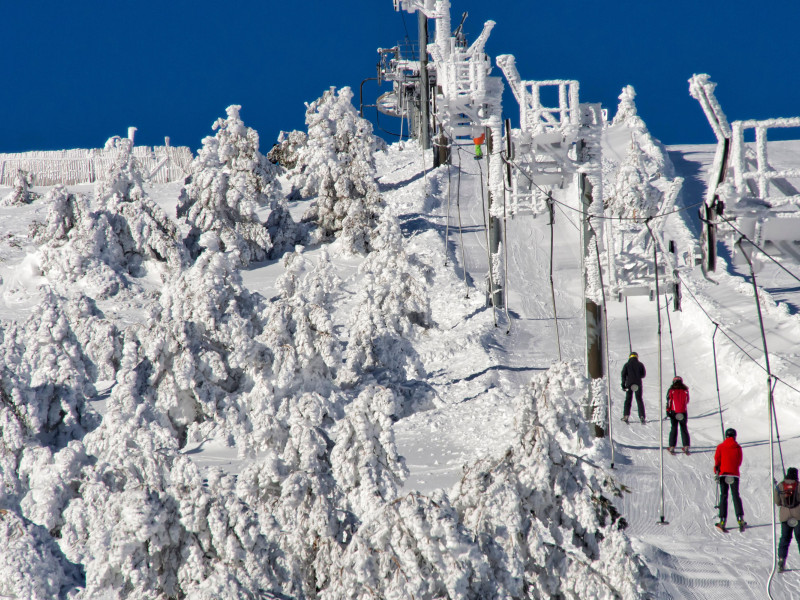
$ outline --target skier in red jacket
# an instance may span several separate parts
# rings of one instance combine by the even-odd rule
[[[714,471],[717,476],[720,488],[719,509],[719,515],[720,521],[715,525],[725,532],[729,487],[731,492],[734,509],[740,530],[744,530],[745,524],[743,517],[743,509],[739,491],[739,469],[743,459],[741,446],[736,442],[736,429],[728,428],[725,433],[725,440],[717,446],[714,459]]]
[[[689,454],[690,440],[688,429],[688,414],[689,392],[688,388],[683,382],[681,376],[675,376],[672,384],[667,393],[667,415],[670,419],[671,423],[671,429],[669,435],[669,445],[668,450],[671,454],[675,454],[675,447],[677,439],[677,430],[679,425],[681,432],[681,436],[684,453]]]

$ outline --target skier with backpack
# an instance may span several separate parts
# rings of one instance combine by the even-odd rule
[[[666,411],[671,423],[671,429],[669,435],[669,443],[668,450],[671,454],[675,454],[678,427],[680,427],[682,444],[684,453],[689,454],[690,440],[688,429],[688,415],[689,391],[687,387],[680,376],[675,376],[672,383],[667,393],[667,407]]]
[[[746,524],[743,518],[743,509],[739,491],[740,468],[743,457],[741,446],[736,441],[737,433],[735,429],[730,428],[725,431],[725,440],[717,446],[714,458],[714,470],[719,486],[720,493],[719,500],[719,522],[714,525],[722,531],[727,531],[726,526],[728,503],[728,493],[730,489],[734,509],[740,531],[744,531]]]
[[[640,421],[644,424],[646,420],[643,399],[643,380],[646,375],[646,370],[644,366],[638,359],[638,353],[631,351],[628,362],[624,365],[621,374],[621,385],[623,390],[626,391],[626,397],[623,409],[623,415],[622,419],[625,423],[629,423],[629,417],[631,409],[632,399],[635,393],[636,398],[638,414]]]
[[[774,487],[774,502],[779,508],[779,518],[781,525],[781,535],[778,550],[778,570],[783,572],[793,534],[800,548],[800,508],[800,489],[798,485],[798,472],[797,468],[792,467],[787,470],[785,479]]]

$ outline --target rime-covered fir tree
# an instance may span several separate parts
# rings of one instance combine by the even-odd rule
[[[645,160],[638,145],[632,142],[625,159],[618,169],[617,174],[608,196],[607,209],[615,216],[636,219],[643,221],[648,218],[657,214],[663,194],[652,183],[645,166]]]
[[[39,268],[59,293],[69,294],[75,286],[70,284],[81,283],[87,294],[99,299],[109,298],[124,289],[137,288],[137,280],[152,273],[164,281],[188,264],[188,255],[177,228],[162,209],[147,196],[143,188],[143,177],[132,151],[130,140],[120,139],[114,145],[115,157],[104,177],[96,186],[94,212],[86,195],[69,193],[63,186],[55,186],[45,198],[50,204],[45,222],[34,224],[31,234],[34,241],[43,244],[40,249]]]
[[[373,154],[380,145],[373,133],[371,124],[359,116],[351,101],[353,95],[350,87],[343,87],[337,92],[334,87],[325,92],[321,98],[307,105],[306,116],[308,135],[306,143],[297,150],[296,163],[291,175],[294,183],[304,197],[317,196],[303,218],[315,223],[318,227],[317,234],[320,239],[336,236],[342,238],[345,249],[355,253],[363,253],[371,250],[372,231],[376,225],[382,202],[376,181]]]
[[[205,138],[197,156],[193,161],[177,207],[177,216],[185,219],[192,229],[189,238],[193,254],[198,254],[203,248],[195,243],[202,234],[212,232],[218,237],[221,250],[232,253],[241,265],[266,259],[273,245],[267,226],[261,222],[256,213],[258,207],[266,207],[279,215],[271,216],[273,223],[281,223],[282,228],[290,227],[292,222],[286,213],[285,204],[275,188],[274,179],[278,170],[260,153],[258,132],[244,125],[239,113],[242,106],[232,105],[227,108],[227,118],[219,119],[212,125],[217,134]]]
[[[34,179],[34,174],[24,170],[18,169],[13,179],[12,186],[12,191],[2,199],[2,204],[10,206],[16,205],[27,204],[33,201],[38,196],[30,189],[33,185]]]

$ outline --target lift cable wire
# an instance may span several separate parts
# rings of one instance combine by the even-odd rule
[[[489,235],[489,229],[486,212],[486,208],[484,200],[484,190],[482,168],[479,161],[478,162],[480,185],[480,199],[483,215],[483,223],[485,232],[486,246],[488,262],[488,283],[489,291],[493,313],[495,328],[497,325],[497,319],[495,301],[495,295],[493,283],[494,276]]]
[[[753,241],[736,227],[731,220],[722,219],[724,220],[722,221],[732,227],[741,237],[743,239],[753,246],[793,278],[800,283],[800,277],[799,277],[783,265],[761,247]],[[738,243],[741,249],[741,239]]]
[[[633,352],[632,351],[632,343],[630,325],[629,315],[628,308],[628,299],[625,295],[625,305],[626,319],[627,329],[629,344],[629,353]]]
[[[504,161],[508,162],[528,179],[530,183],[546,195],[548,193],[537,184],[529,174],[512,160],[505,157],[504,151],[500,153]],[[648,220],[654,220],[695,208],[705,203],[702,201],[697,203],[663,213],[660,213],[648,218]],[[638,217],[626,217],[599,215],[595,215],[594,218],[612,221],[631,221],[641,223],[642,219]],[[582,214],[581,209],[576,208],[557,200],[553,200],[558,204],[572,211]]]
[[[469,299],[469,287],[467,279],[467,266],[465,256],[465,252],[463,240],[463,230],[460,206],[460,192],[461,168],[460,155],[459,157],[459,162],[457,166],[457,187],[456,202],[459,226],[459,237],[461,249],[462,261],[462,267],[464,275],[464,283],[466,291],[466,298]]]
[[[757,285],[752,261],[745,251],[741,244],[743,238],[740,238],[736,243],[747,261],[749,266],[761,332],[767,376],[769,426],[770,448],[770,477],[774,479],[775,470],[774,457],[774,432],[773,423],[777,425],[774,408],[772,379],[767,342]],[[772,521],[771,525],[772,535],[772,569],[766,585],[767,594],[771,597],[770,586],[777,567],[777,559],[776,550],[777,544],[775,511],[771,510]],[[770,502],[773,497],[773,490],[770,488]]]
[[[690,296],[712,324],[719,328],[719,331],[728,338],[730,342],[740,350],[745,356],[762,369],[766,371],[765,367],[755,358],[749,353],[735,340],[731,336],[724,328],[722,328],[706,310],[691,290],[684,279],[676,272],[676,275],[680,281],[684,284],[684,288],[689,292]],[[773,374],[772,378],[779,381],[792,390],[800,394],[800,389],[796,388],[781,378]]]
[[[447,164],[448,186],[447,210],[446,215],[446,224],[444,242],[444,266],[448,266],[448,256],[449,254],[448,249],[449,235],[450,221],[451,191],[451,165]]]
[[[716,334],[719,329],[719,325],[714,322],[715,328],[714,333],[712,336],[712,348],[714,364],[715,378],[716,388],[718,400],[719,412],[721,431],[721,436],[724,440],[724,430],[723,413],[721,405],[721,397],[719,384],[718,369],[717,357],[715,339]]]
[[[551,295],[555,325],[556,338],[558,351],[559,360],[562,360],[562,354],[560,340],[560,334],[558,326],[558,320],[556,299],[554,289],[554,279],[553,275],[554,265],[554,225],[555,221],[554,204],[552,200],[552,196],[548,193],[548,204],[550,215],[550,241],[549,274],[551,291]],[[612,447],[612,455],[613,453],[613,445]]]
[[[663,407],[662,355],[661,332],[660,297],[658,271],[658,261],[657,259],[658,247],[654,234],[650,226],[650,217],[644,222],[653,242],[654,271],[655,275],[655,290],[658,324],[658,354],[659,408],[659,416],[660,432],[659,437],[660,459],[660,524],[668,524],[665,520],[664,483],[664,476],[663,453],[664,449],[663,438],[663,427],[664,421],[660,416],[664,414]]]
[[[507,238],[508,240],[506,197],[506,191],[504,185],[503,200],[503,230],[504,270],[503,296],[505,313],[508,324],[506,335],[510,334],[512,323],[508,306],[508,247]]]
[[[669,302],[665,302],[665,306],[664,309],[666,313],[667,317],[671,348],[672,355],[673,369],[673,377],[677,377],[677,372],[675,352],[674,346],[673,333],[671,325],[671,321],[669,307]],[[658,276],[657,272],[655,276]]]

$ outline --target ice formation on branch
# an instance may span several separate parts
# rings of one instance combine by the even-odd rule
[[[306,133],[298,130],[294,130],[288,133],[283,131],[280,132],[277,142],[269,152],[267,156],[268,160],[274,164],[279,164],[287,170],[292,170],[296,168],[299,156],[300,150],[306,146],[308,141],[308,137]]]
[[[589,383],[578,363],[559,363],[534,380],[530,390],[518,400],[516,423],[517,439],[501,458],[482,459],[468,468],[462,480],[454,489],[454,505],[480,545],[481,553],[488,559],[496,587],[493,598],[557,597],[578,599],[617,597],[631,599],[648,597],[650,581],[643,563],[636,557],[623,530],[627,526],[608,498],[620,493],[611,479],[592,464],[592,458],[598,454],[582,412]]]
[[[325,92],[321,98],[307,105],[306,120],[308,135],[306,143],[297,149],[296,164],[291,174],[294,183],[305,197],[317,196],[303,218],[317,224],[319,238],[341,236],[347,249],[352,252],[361,253],[370,251],[372,232],[383,204],[375,178],[374,153],[380,146],[369,122],[359,116],[351,101],[353,94],[349,87],[344,87],[337,92],[334,87]]]
[[[245,126],[239,115],[240,105],[232,105],[227,108],[227,118],[218,120],[212,125],[217,134],[204,138],[202,147],[193,161],[177,207],[177,217],[184,217],[192,229],[190,240],[196,241],[202,234],[211,232],[217,235],[220,243],[220,250],[233,253],[241,265],[265,259],[273,246],[267,226],[261,222],[256,213],[258,207],[267,207],[274,213],[282,213],[271,217],[273,221],[287,227],[292,219],[284,214],[287,208],[275,189],[274,180],[278,170],[259,152],[259,136],[255,130]],[[195,243],[191,249],[195,255],[203,249]]]

